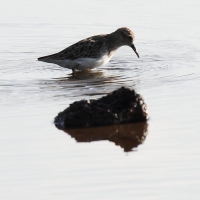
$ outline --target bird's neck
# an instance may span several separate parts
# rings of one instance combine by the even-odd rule
[[[109,52],[115,51],[120,47],[124,45],[122,41],[121,42],[121,38],[119,38],[119,36],[115,34],[115,32],[114,32],[110,34],[107,35],[107,37],[106,35],[108,42],[109,40],[108,45]]]

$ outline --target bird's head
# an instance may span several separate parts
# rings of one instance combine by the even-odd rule
[[[120,28],[115,31],[115,33],[119,35],[121,39],[123,44],[129,46],[133,49],[139,59],[139,55],[135,47],[133,41],[134,43],[135,36],[133,32],[133,31],[130,30],[130,29],[123,27],[124,28]]]

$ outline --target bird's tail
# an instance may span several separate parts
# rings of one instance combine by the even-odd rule
[[[51,54],[53,55],[49,55],[41,57],[38,58],[38,61],[47,61],[53,59],[54,59],[57,54]]]

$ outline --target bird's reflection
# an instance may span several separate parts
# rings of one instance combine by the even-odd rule
[[[78,129],[69,129],[63,130],[78,142],[91,142],[96,141],[107,140],[115,143],[115,145],[119,146],[124,149],[125,153],[126,152],[132,151],[132,149],[143,143],[146,138],[148,131],[148,125],[146,122],[136,123],[128,124],[116,125],[101,127],[90,128]]]
[[[74,74],[68,74],[67,76],[63,77],[54,78],[46,80],[40,80],[38,83],[39,87],[42,91],[46,90],[50,92],[47,94],[52,96],[51,98],[57,99],[57,98],[62,96],[64,98],[68,97],[69,98],[79,97],[83,98],[87,98],[87,96],[92,96],[105,94],[119,87],[117,83],[116,85],[115,82],[119,78],[115,76],[104,71],[97,71],[93,70],[95,71],[79,71]]]
[[[103,71],[98,71],[86,70],[84,71],[78,71],[74,73],[69,74],[65,77],[55,78],[52,80],[59,81],[65,81],[69,82],[78,81],[86,81],[86,80],[90,82],[96,82],[96,80],[102,81],[107,80],[113,79],[115,77],[107,74]]]
[[[39,82],[40,88],[49,87],[49,89],[57,90],[66,88],[74,90],[72,89],[79,87],[81,88],[86,87],[86,90],[88,87],[92,87],[97,86],[101,88],[104,84],[115,82],[115,81],[117,77],[103,71],[97,71],[93,70],[95,71],[77,71],[76,73],[72,74],[68,74],[67,76],[63,77],[54,78],[46,80],[40,80]]]
[[[85,70],[83,71],[78,71],[74,73],[70,74],[66,77],[69,81],[84,80],[100,78],[104,77],[104,72],[102,71],[95,71],[89,70]]]

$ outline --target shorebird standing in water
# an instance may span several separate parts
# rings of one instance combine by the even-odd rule
[[[65,68],[72,69],[73,73],[77,70],[86,70],[95,68],[104,65],[109,62],[112,57],[118,48],[125,45],[129,46],[133,49],[139,59],[139,55],[137,52],[133,42],[135,37],[134,33],[130,29],[126,28],[120,28],[115,31],[109,34],[92,36],[88,38],[82,40],[76,43],[57,53],[50,55],[38,58],[38,60],[49,63],[53,63]]]

